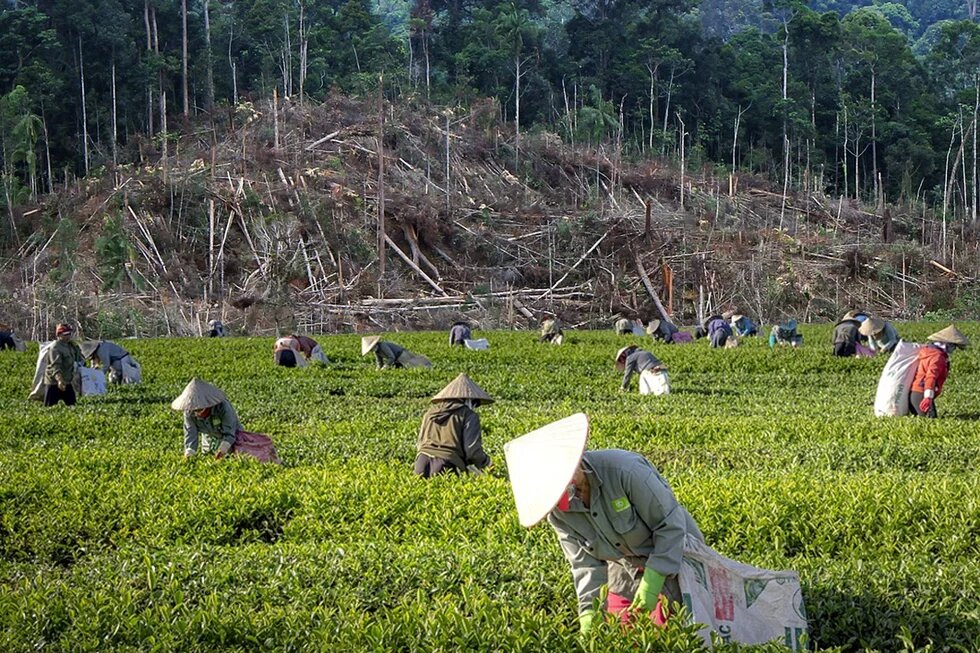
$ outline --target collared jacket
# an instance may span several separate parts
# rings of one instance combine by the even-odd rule
[[[709,338],[714,337],[714,334],[719,331],[725,331],[729,336],[732,335],[732,329],[729,323],[720,317],[715,317],[706,323],[706,333]]]
[[[703,536],[691,516],[677,501],[671,489],[655,468],[643,456],[627,451],[612,449],[585,452],[582,460],[590,488],[590,506],[586,507],[577,497],[571,500],[567,512],[554,508],[547,518],[556,532],[564,554],[570,565],[578,599],[579,613],[590,610],[608,579],[607,561],[623,560],[633,568],[649,568],[665,576],[675,576],[680,570],[686,537],[690,535],[703,541]]]
[[[236,433],[243,430],[236,412],[227,399],[211,408],[210,413],[207,418],[199,418],[191,411],[184,411],[184,453],[196,453],[200,436],[202,452],[213,453],[221,442],[228,442],[231,446],[236,442]]]
[[[47,353],[47,364],[44,375],[45,384],[50,385],[59,383],[59,378],[65,385],[73,385],[77,372],[77,366],[82,363],[84,359],[79,346],[73,340],[63,341],[58,339]]]
[[[429,409],[423,417],[417,441],[417,451],[421,454],[446,460],[459,470],[464,470],[469,464],[481,469],[490,464],[490,459],[483,449],[481,425],[479,415],[461,400],[439,401]]]
[[[833,333],[833,345],[844,344],[853,345],[857,343],[859,338],[859,331],[860,323],[856,320],[847,319],[840,322],[835,326]]]
[[[386,367],[400,367],[401,365],[398,359],[407,350],[394,343],[386,341],[379,341],[374,350],[377,366],[380,369]]]
[[[949,372],[949,357],[947,352],[933,343],[919,348],[917,354],[917,369],[911,387],[911,393],[923,393],[929,389],[934,390],[936,398],[940,395]]]
[[[449,342],[450,346],[459,345],[463,345],[465,340],[471,338],[471,331],[468,325],[462,324],[454,324],[451,328],[449,334]]]
[[[626,357],[624,373],[621,389],[628,389],[631,379],[634,374],[639,374],[647,370],[654,370],[664,367],[663,363],[651,353],[645,350],[637,349]]]
[[[896,329],[891,323],[885,322],[882,331],[877,334],[874,334],[868,339],[871,349],[885,353],[890,353],[897,345],[899,340],[899,336]]]

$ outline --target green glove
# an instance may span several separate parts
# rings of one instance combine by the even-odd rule
[[[643,612],[650,612],[656,608],[658,601],[658,596],[664,585],[666,577],[651,568],[646,567],[633,600],[630,606],[630,611]]]
[[[589,633],[593,626],[593,622],[597,615],[596,611],[591,609],[579,614],[580,630],[580,634],[585,635]]]

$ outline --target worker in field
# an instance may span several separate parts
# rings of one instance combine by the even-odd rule
[[[306,367],[306,359],[301,352],[299,341],[292,335],[278,338],[274,343],[274,361],[276,365],[290,368],[295,367]]]
[[[708,325],[714,321],[719,319],[725,321],[727,324],[727,318],[723,318],[722,315],[717,314],[713,314],[709,316],[700,324],[695,328],[694,335],[695,339],[705,338],[708,334]]]
[[[897,345],[900,339],[896,329],[891,323],[875,317],[870,317],[862,322],[859,328],[859,334],[865,336],[871,350],[888,354],[892,352]]]
[[[539,343],[550,342],[551,344],[560,345],[563,341],[563,330],[559,321],[556,316],[555,318],[546,318],[541,321],[540,330],[541,335],[539,339]]]
[[[737,337],[753,336],[758,334],[758,326],[749,318],[743,314],[735,313],[730,317],[730,325],[732,328],[733,334]]]
[[[6,323],[0,322],[0,351],[6,350],[8,349],[13,350],[17,349],[12,328]]]
[[[714,316],[705,322],[704,329],[712,348],[720,348],[730,346],[729,341],[737,343],[733,336],[732,326],[721,316]]]
[[[103,340],[84,341],[80,347],[84,360],[103,371],[106,375],[108,382],[118,384],[126,383],[129,384],[141,382],[141,368],[138,362],[121,346],[111,341]]]
[[[969,341],[953,324],[944,329],[929,336],[927,344],[919,348],[917,354],[917,368],[910,389],[910,414],[934,418],[938,416],[935,401],[941,393],[950,369],[949,357],[958,348],[967,348]]]
[[[226,337],[226,332],[225,327],[221,321],[216,319],[211,319],[208,324],[209,332],[209,337]]]
[[[362,337],[361,348],[362,356],[373,352],[376,360],[377,369],[431,367],[431,363],[426,357],[415,354],[392,342],[382,340],[380,336]]]
[[[647,325],[646,330],[647,334],[656,340],[662,341],[666,344],[672,344],[675,334],[679,333],[679,329],[666,319],[651,319]]]
[[[615,321],[614,326],[614,330],[616,334],[622,336],[627,335],[633,335],[633,323],[628,318],[623,317]]]
[[[491,460],[483,448],[480,418],[474,409],[484,404],[492,403],[493,399],[465,374],[461,374],[431,399],[432,406],[423,417],[417,441],[417,455],[414,466],[415,474],[428,478],[447,472],[459,473],[468,470],[480,470],[490,465]]]
[[[599,616],[594,608],[604,585],[609,587],[605,610],[622,618],[641,613],[661,625],[667,621],[669,602],[682,600],[677,580],[687,537],[703,542],[703,535],[687,510],[678,503],[671,489],[655,467],[639,454],[617,449],[585,451],[589,430],[588,418],[580,413],[553,423],[507,443],[504,450],[520,524],[528,528],[547,518],[569,563],[577,595],[580,630],[586,635]]]
[[[836,357],[849,357],[857,354],[857,346],[859,343],[859,336],[860,322],[854,317],[852,313],[847,313],[842,318],[835,326],[833,332],[833,352]]]
[[[465,346],[465,341],[471,339],[471,327],[466,321],[455,321],[450,329],[449,336],[449,342],[450,346]]]
[[[772,349],[778,345],[785,346],[798,347],[803,344],[803,336],[797,332],[798,325],[796,319],[791,319],[783,323],[773,326],[769,336],[769,345]]]
[[[271,439],[266,435],[244,431],[237,414],[223,391],[211,384],[194,377],[171,405],[171,409],[183,412],[184,448],[185,460],[195,456],[200,448],[201,453],[212,454],[219,460],[230,454],[240,453],[252,456],[263,462],[280,462]]]
[[[294,339],[298,345],[299,352],[304,356],[307,362],[316,362],[327,366],[330,362],[322,348],[317,341],[308,336],[293,334],[290,337]]]
[[[631,379],[634,374],[639,375],[639,394],[669,394],[669,382],[667,378],[667,367],[657,358],[653,354],[634,345],[629,345],[618,350],[615,359],[615,368],[624,374],[620,390],[624,392],[629,390]]]
[[[46,388],[44,395],[44,406],[53,406],[62,400],[66,406],[72,406],[76,404],[76,384],[80,384],[80,380],[78,368],[83,362],[83,355],[77,343],[73,340],[74,328],[69,324],[61,323],[56,326],[56,340],[48,350],[46,356],[46,364],[43,378]]]

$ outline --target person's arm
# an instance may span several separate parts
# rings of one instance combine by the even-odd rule
[[[653,535],[654,550],[647,559],[646,567],[665,577],[678,573],[681,567],[686,533],[686,513],[676,500],[672,491],[656,470],[647,462],[637,461],[621,471],[625,476],[623,484],[630,502]]]
[[[882,346],[882,351],[887,353],[892,351],[897,346],[898,338],[897,330],[890,326],[885,329],[885,341]]]
[[[925,367],[924,390],[924,397],[932,399],[938,396],[942,390],[940,379],[945,379],[948,372],[948,366],[945,358],[941,356],[933,356],[929,360]]]
[[[183,427],[184,429],[184,456],[190,456],[196,454],[198,446],[199,434],[197,426],[190,411],[184,411]]]
[[[55,381],[61,390],[70,382],[70,379],[66,379],[62,370],[65,357],[61,347],[56,344],[48,351],[48,368],[52,371],[52,375]]]
[[[621,388],[624,391],[629,389],[630,382],[633,375],[637,371],[636,366],[636,358],[633,356],[628,356],[626,362]]]
[[[381,344],[375,347],[374,353],[376,360],[376,365],[377,369],[382,369],[385,367],[386,361],[381,349]]]
[[[606,562],[594,557],[587,551],[573,534],[563,523],[549,516],[549,521],[556,533],[563,552],[570,565],[578,602],[578,612],[580,616],[592,612],[594,602],[600,597],[601,587],[607,583],[608,575]]]
[[[465,454],[464,461],[467,465],[473,465],[481,469],[488,466],[491,461],[490,457],[485,453],[482,443],[482,432],[479,414],[472,410],[464,421],[462,439],[463,449]]]
[[[227,443],[229,451],[236,440],[236,436],[237,432],[240,428],[240,422],[236,412],[228,400],[224,400],[216,408],[221,424],[221,435],[222,445]]]

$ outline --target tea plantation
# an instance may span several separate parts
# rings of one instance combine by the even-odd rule
[[[286,369],[272,366],[271,338],[120,340],[143,364],[145,383],[82,399],[77,408],[46,408],[26,400],[38,346],[26,354],[0,353],[0,651],[679,651],[694,651],[700,641],[692,628],[676,623],[664,631],[645,625],[625,633],[608,623],[580,641],[570,573],[549,526],[523,529],[517,520],[502,458],[502,443],[550,421],[582,410],[592,418],[591,448],[616,447],[642,452],[661,469],[716,551],[752,565],[800,572],[814,650],[980,650],[980,357],[974,349],[955,353],[938,420],[874,418],[871,404],[884,359],[834,359],[830,353],[830,326],[804,327],[805,347],[771,351],[762,337],[734,350],[710,350],[704,341],[684,346],[647,345],[671,367],[672,395],[648,398],[621,392],[611,357],[628,339],[606,332],[569,332],[564,346],[537,345],[535,333],[477,332],[491,341],[490,352],[449,350],[444,332],[392,334],[390,339],[432,359],[434,370],[376,370],[353,334],[317,338],[334,364],[328,368]],[[485,446],[497,464],[487,476],[416,479],[411,472],[417,429],[428,399],[463,370],[498,400],[481,409]],[[193,374],[224,388],[246,428],[273,436],[285,466],[263,465],[246,459],[183,461],[181,418],[168,405]],[[898,325],[907,340],[920,340],[944,324]],[[980,325],[960,323],[958,327],[980,345]]]

